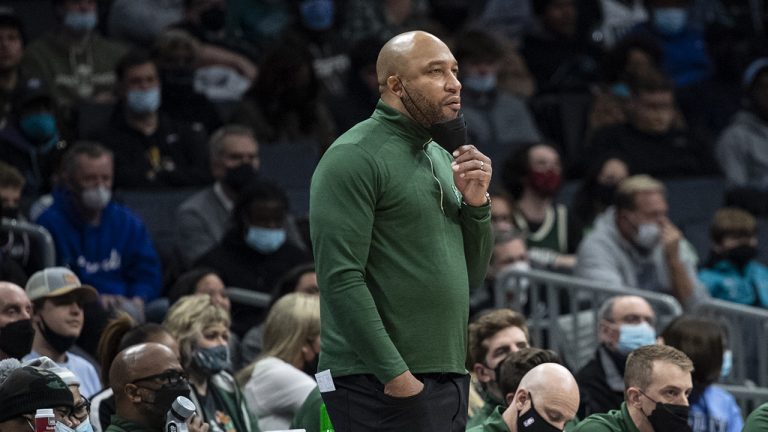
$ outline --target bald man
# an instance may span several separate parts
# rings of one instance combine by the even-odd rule
[[[116,413],[112,418],[112,422],[105,432],[162,431],[167,413],[173,401],[179,396],[189,397],[190,389],[187,379],[175,353],[167,346],[157,343],[146,343],[132,346],[118,353],[111,366],[109,374],[111,387],[115,395]],[[189,423],[190,432],[207,432],[209,426],[203,423],[200,416],[196,415]]]
[[[461,85],[457,79],[458,64],[445,43],[429,33],[417,31],[397,35],[382,47],[376,64],[381,97],[371,117],[346,132],[326,151],[313,176],[310,197],[310,226],[321,299],[321,324],[320,389],[336,430],[383,430],[436,431],[464,430],[467,412],[468,380],[464,366],[466,356],[469,288],[481,286],[491,255],[490,201],[487,191],[491,176],[491,161],[473,146],[465,144],[466,127],[459,113]]]
[[[32,305],[23,288],[9,282],[1,281],[0,286],[0,360],[8,358],[15,358],[19,360],[31,351],[35,333],[31,321]]]

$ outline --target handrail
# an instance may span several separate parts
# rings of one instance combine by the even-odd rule
[[[235,287],[228,287],[226,291],[231,301],[253,307],[264,308],[268,307],[272,299],[271,295],[251,290]]]

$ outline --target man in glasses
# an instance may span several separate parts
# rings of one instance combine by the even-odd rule
[[[156,343],[146,343],[132,346],[118,353],[110,369],[109,379],[115,396],[116,414],[106,432],[143,432],[163,430],[166,415],[174,400],[179,396],[189,397],[190,388],[186,377],[176,355],[169,347]],[[203,422],[200,416],[196,415],[188,422],[189,432],[207,432],[209,426]]]
[[[24,365],[46,370],[54,373],[67,385],[73,396],[73,407],[65,418],[68,422],[62,422],[66,427],[57,426],[57,431],[64,432],[92,432],[89,416],[90,412],[90,401],[80,392],[80,380],[73,372],[63,367],[59,366],[52,360],[45,356],[42,356],[27,362]]]
[[[70,419],[73,408],[73,395],[63,380],[51,371],[25,366],[14,370],[0,386],[0,430],[4,432],[35,432],[34,419],[37,408],[52,408],[57,422],[71,428],[75,427]]]

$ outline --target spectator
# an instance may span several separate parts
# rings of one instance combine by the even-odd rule
[[[690,410],[688,420],[688,424],[693,432],[714,432],[719,431],[740,432],[744,424],[740,408],[731,393],[714,385],[721,378],[725,363],[725,351],[724,329],[714,320],[687,315],[683,315],[672,321],[661,334],[665,344],[677,348],[688,356],[693,363],[694,369],[692,373],[693,389],[689,396]]]
[[[502,189],[491,186],[489,193],[493,204],[491,211],[491,216],[492,228],[494,232],[500,232],[509,231],[514,228],[512,214],[512,201],[507,192]]]
[[[682,431],[688,430],[689,405],[688,400],[692,387],[691,373],[693,369],[692,361],[683,353],[672,347],[660,345],[653,345],[639,348],[631,353],[627,360],[625,376],[625,396],[620,409],[600,414],[593,414],[578,424],[572,431],[605,432],[619,430],[634,430],[658,432],[667,430]]]
[[[3,280],[0,284],[0,361],[9,358],[21,359],[31,351],[35,332],[31,322],[32,305],[25,291],[17,285]]]
[[[256,174],[260,166],[259,146],[249,128],[233,124],[224,127],[216,131],[209,140],[210,172],[215,181],[214,185],[195,194],[183,202],[177,210],[176,248],[185,266],[189,266],[220,241],[230,226],[232,208],[240,192]]]
[[[514,397],[522,379],[530,370],[539,365],[545,363],[554,363],[562,365],[562,361],[559,355],[555,352],[551,350],[532,347],[526,347],[514,352],[510,353],[497,365],[496,370],[498,377],[499,390],[503,396],[503,402],[502,406],[506,408],[514,401]]]
[[[7,121],[12,110],[12,96],[18,84],[21,80],[19,72],[19,68],[24,51],[24,30],[22,21],[14,14],[12,10],[4,9],[0,11],[0,128],[4,128]]]
[[[606,127],[595,132],[589,147],[588,153],[602,155],[613,153],[622,156],[632,167],[635,172],[661,177],[686,176],[711,174],[717,171],[708,144],[697,140],[679,125],[679,114],[677,110],[672,86],[661,74],[648,70],[630,82],[631,94],[629,103],[628,122]]]
[[[70,411],[67,417],[72,430],[86,431],[91,429],[89,416],[90,408],[90,404],[87,398],[82,395],[80,391],[80,382],[73,372],[63,367],[58,366],[56,363],[47,357],[43,356],[36,359],[25,362],[25,366],[32,366],[39,369],[48,370],[56,374],[67,386],[71,392],[73,397],[73,407]]]
[[[108,25],[108,32],[111,37],[128,42],[132,44],[147,47],[151,45],[161,34],[164,29],[182,19],[184,8],[184,0],[164,0],[160,1],[154,0],[114,0],[109,8]]]
[[[742,188],[751,193],[743,198],[747,209],[754,209],[756,204],[764,201],[764,195],[768,189],[768,153],[764,148],[764,144],[768,138],[768,58],[761,58],[752,62],[745,72],[742,82],[746,98],[746,104],[736,115],[730,125],[724,131],[717,142],[717,157],[725,175],[728,186],[732,188]],[[762,213],[765,206],[756,205]]]
[[[584,92],[597,77],[597,59],[600,54],[599,48],[587,37],[582,36],[577,30],[579,9],[575,0],[546,0],[533,2],[533,10],[538,24],[524,36],[521,53],[537,83],[538,93]]]
[[[119,101],[106,129],[100,133],[100,140],[117,155],[115,167],[115,187],[120,188],[143,188],[177,186],[195,186],[207,184],[210,179],[208,172],[208,158],[206,146],[207,137],[203,124],[173,120],[160,111],[161,99],[159,75],[155,63],[145,53],[134,51],[122,58],[116,68],[119,92]]]
[[[30,77],[38,77],[51,86],[53,98],[62,123],[70,125],[74,118],[74,111],[78,103],[86,101],[109,101],[113,99],[113,92],[116,81],[114,67],[127,50],[124,46],[101,37],[96,30],[98,18],[97,0],[54,0],[53,4],[59,25],[53,30],[41,36],[26,47],[21,67],[24,75]]]
[[[472,291],[470,295],[470,313],[493,307],[496,301],[495,287],[498,282],[498,276],[508,268],[512,268],[522,271],[527,271],[531,269],[525,238],[521,233],[509,229],[509,231],[494,231],[494,247],[488,271],[483,286]],[[513,304],[514,296],[520,296],[520,304],[525,306],[527,302],[527,293],[528,284],[525,278],[509,281],[505,288],[507,304]]]
[[[22,190],[25,184],[25,180],[19,170],[12,166],[4,162],[0,161],[0,207],[2,210],[2,217],[12,219],[25,220],[25,219],[20,209],[21,205],[21,200]],[[4,252],[10,252],[10,249],[4,249]]]
[[[190,392],[189,383],[176,355],[171,349],[161,344],[150,342],[132,346],[118,353],[110,368],[110,384],[115,396],[116,412],[105,432],[114,432],[160,430],[164,428],[167,413],[175,399],[179,396],[189,397]],[[207,432],[209,428],[204,422],[200,414],[193,416],[188,424],[189,432]]]
[[[113,153],[98,144],[84,142],[75,145],[66,155],[62,163],[62,187],[54,191],[54,204],[35,221],[51,232],[55,244],[58,263],[73,269],[83,281],[97,287],[101,295],[100,299],[105,306],[141,310],[144,303],[158,296],[160,288],[161,272],[159,259],[145,227],[139,219],[126,208],[111,201],[113,170]]]
[[[610,155],[599,159],[588,169],[582,182],[575,194],[569,209],[569,237],[575,245],[579,244],[584,236],[593,229],[595,219],[609,207],[613,205],[616,191],[618,184],[630,174],[629,166],[626,161],[619,156]]]
[[[493,161],[502,161],[526,143],[540,141],[540,134],[524,100],[499,87],[498,80],[505,54],[504,45],[493,35],[481,30],[470,30],[458,36],[454,49],[457,59],[462,66],[459,73],[462,84],[462,111],[470,127],[469,132],[470,141],[485,153]]]
[[[35,77],[19,82],[12,98],[13,110],[4,128],[0,129],[0,159],[17,168],[25,178],[26,184],[23,194],[26,200],[31,200],[50,191],[56,169],[66,146],[66,142],[61,141],[52,97],[45,83]]]
[[[0,253],[3,262],[13,261],[26,274],[30,274],[44,266],[42,254],[27,233],[10,229],[0,233]],[[27,222],[21,210],[21,196],[25,181],[20,172],[12,166],[0,161],[0,213],[2,217],[22,222]]]
[[[244,432],[258,431],[255,418],[251,414],[244,397],[233,376],[227,371],[231,369],[231,361],[228,347],[230,320],[229,313],[222,308],[214,305],[210,296],[204,295],[185,296],[172,306],[163,324],[177,340],[180,348],[180,359],[193,390],[191,396],[199,414],[215,430],[219,429],[224,430],[232,429]]]
[[[286,241],[286,220],[288,212],[288,204],[286,194],[274,183],[258,180],[249,185],[240,195],[232,214],[233,227],[229,229],[220,242],[197,261],[196,266],[207,266],[216,270],[222,277],[227,286],[242,288],[258,292],[269,293],[281,275],[294,266],[309,260],[307,253]],[[232,308],[233,314],[234,331],[240,335],[263,320],[263,313],[251,307],[236,305]]]
[[[101,368],[100,375],[105,388],[90,398],[91,408],[90,418],[94,432],[104,432],[110,424],[112,416],[116,413],[114,392],[110,386],[109,373],[111,365],[118,353],[129,347],[143,343],[150,342],[158,343],[169,348],[179,357],[179,348],[177,342],[165,328],[158,324],[153,323],[137,324],[127,313],[119,313],[115,319],[110,320],[104,329],[99,340],[98,353]]]
[[[84,358],[69,351],[78,339],[83,328],[83,304],[96,300],[98,296],[97,291],[92,286],[82,285],[74,273],[64,267],[51,267],[33,274],[26,286],[25,290],[33,306],[32,320],[35,333],[31,352],[24,357],[24,361],[46,356],[61,366],[72,371],[81,383],[80,391],[86,398],[95,394],[102,388],[95,368]]]
[[[647,175],[636,175],[626,179],[619,184],[615,198],[615,206],[607,210],[597,218],[593,229],[585,238],[579,247],[575,272],[577,276],[609,284],[671,294],[686,308],[707,297],[706,289],[698,282],[695,271],[697,259],[695,253],[680,231],[667,217],[668,207],[663,184]]]
[[[73,406],[73,395],[65,383],[55,373],[29,366],[14,369],[0,387],[0,404],[3,408],[0,412],[0,429],[9,432],[28,432],[35,421],[36,410],[43,408],[52,408],[57,422],[70,427],[72,426],[68,418]]]
[[[710,229],[711,249],[709,260],[699,271],[698,278],[707,288],[712,297],[742,304],[768,308],[768,267],[756,260],[758,241],[756,219],[746,211],[736,208],[721,208],[716,212]]]
[[[233,121],[249,126],[253,129],[259,143],[266,145],[282,143],[309,142],[318,148],[328,148],[335,134],[335,129],[330,112],[321,96],[319,79],[313,67],[313,59],[307,47],[297,43],[281,42],[270,49],[265,55],[259,77],[244,98],[234,115]]]
[[[518,150],[506,161],[502,175],[505,186],[514,200],[513,218],[515,227],[526,235],[532,263],[540,267],[551,268],[570,269],[575,263],[573,255],[568,255],[576,246],[571,244],[567,236],[568,216],[566,207],[561,204],[554,204],[554,198],[561,187],[562,169],[560,156],[556,148],[549,144],[541,143],[528,145]]]
[[[481,424],[495,411],[497,406],[505,404],[505,396],[500,389],[496,373],[498,365],[507,355],[529,347],[529,339],[528,330],[524,316],[517,312],[507,309],[497,309],[483,314],[469,325],[468,360],[468,368],[473,371],[480,387],[479,391],[485,402],[483,409],[470,417],[467,423],[467,429]]]
[[[259,413],[259,427],[264,430],[280,430],[288,428],[294,415],[317,385],[311,375],[317,372],[317,364],[320,348],[320,306],[318,296],[301,293],[291,293],[278,300],[270,310],[266,320],[264,334],[264,350],[258,359],[238,374],[238,381],[243,386],[245,397],[252,412]]]
[[[618,409],[624,399],[624,383],[626,359],[630,352],[642,346],[656,344],[656,333],[655,329],[656,317],[653,309],[645,299],[635,296],[615,296],[604,301],[598,312],[597,333],[599,344],[594,357],[575,374],[580,389],[581,401],[579,412],[581,418],[596,413],[605,413],[613,409]]]
[[[578,388],[573,377],[565,367],[554,363],[543,363],[531,369],[521,380],[506,409],[498,408],[483,424],[468,430],[472,432],[493,431],[513,431],[520,432],[528,430],[564,430],[565,424],[574,419],[579,400]],[[532,396],[535,391],[537,396]]]

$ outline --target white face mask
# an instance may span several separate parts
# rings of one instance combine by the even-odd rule
[[[634,238],[635,243],[642,248],[649,250],[653,249],[658,244],[661,234],[659,225],[655,223],[643,223],[638,226],[638,230]]]
[[[84,189],[81,193],[81,199],[84,206],[89,209],[94,210],[102,210],[107,206],[111,199],[111,190],[103,186],[101,186],[94,188]]]

